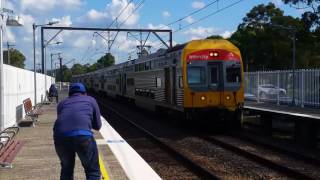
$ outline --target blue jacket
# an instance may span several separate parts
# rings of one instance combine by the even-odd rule
[[[55,86],[53,85],[51,85],[49,89],[49,96],[53,96],[54,97],[58,96],[58,92]]]
[[[57,111],[58,117],[55,122],[53,130],[54,132],[54,136],[65,136],[86,135],[92,135],[91,129],[100,130],[101,126],[100,111],[97,103],[95,99],[89,96],[83,95],[76,93],[71,96],[65,99],[58,104]]]

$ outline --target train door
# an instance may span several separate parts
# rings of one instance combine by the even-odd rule
[[[116,82],[117,85],[119,89],[119,94],[123,93],[122,92],[122,77],[120,73],[118,77],[118,82]]]
[[[171,84],[170,69],[171,68],[167,67],[165,69],[164,67],[165,83],[165,99],[167,103],[171,103]]]
[[[127,90],[126,86],[127,78],[126,79],[126,75],[125,72],[122,76],[122,95],[125,95],[126,93],[126,88]]]
[[[213,105],[218,105],[222,103],[223,99],[222,100],[223,82],[223,72],[222,63],[220,62],[212,62],[208,63],[208,74],[209,80],[208,78],[209,84],[209,86],[210,90],[217,93],[216,95],[212,96],[214,98],[209,100]]]
[[[172,67],[172,104],[175,105],[176,105],[176,99],[177,101],[176,94],[177,94],[176,87],[176,77],[177,79],[176,74],[176,67],[174,67],[176,66]]]

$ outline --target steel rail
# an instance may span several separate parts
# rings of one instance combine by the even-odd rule
[[[262,165],[270,168],[278,172],[286,175],[294,179],[315,179],[307,175],[301,173],[285,166],[283,166],[272,161],[262,157],[249,152],[225,142],[222,141],[216,138],[207,136],[197,136],[200,138],[206,141],[219,146],[234,153],[251,160]]]
[[[196,174],[203,179],[210,179],[214,180],[215,179],[219,179],[218,177],[197,163],[193,160],[182,154],[177,150],[173,147],[156,136],[149,131],[145,129],[139,125],[130,120],[130,119],[123,115],[113,108],[102,103],[98,101],[98,102],[101,106],[107,110],[111,111],[114,114],[120,118],[124,120],[134,127],[136,128],[143,133],[151,140],[160,146],[177,160],[183,163],[185,166]]]

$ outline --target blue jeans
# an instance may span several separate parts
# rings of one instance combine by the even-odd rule
[[[101,173],[100,172],[98,151],[96,143],[93,137],[89,136],[75,136],[71,137],[54,137],[54,142],[56,151],[61,163],[61,171],[60,180],[73,180],[74,169],[75,163],[75,154],[77,153],[85,171],[86,177],[87,180],[100,180]]]

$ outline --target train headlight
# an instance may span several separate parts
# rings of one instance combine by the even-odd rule
[[[230,96],[226,96],[226,99],[229,100],[230,98]]]
[[[211,57],[218,57],[219,55],[219,53],[217,52],[210,52],[209,55]]]
[[[206,99],[205,96],[201,96],[201,100],[205,101],[204,100]]]

